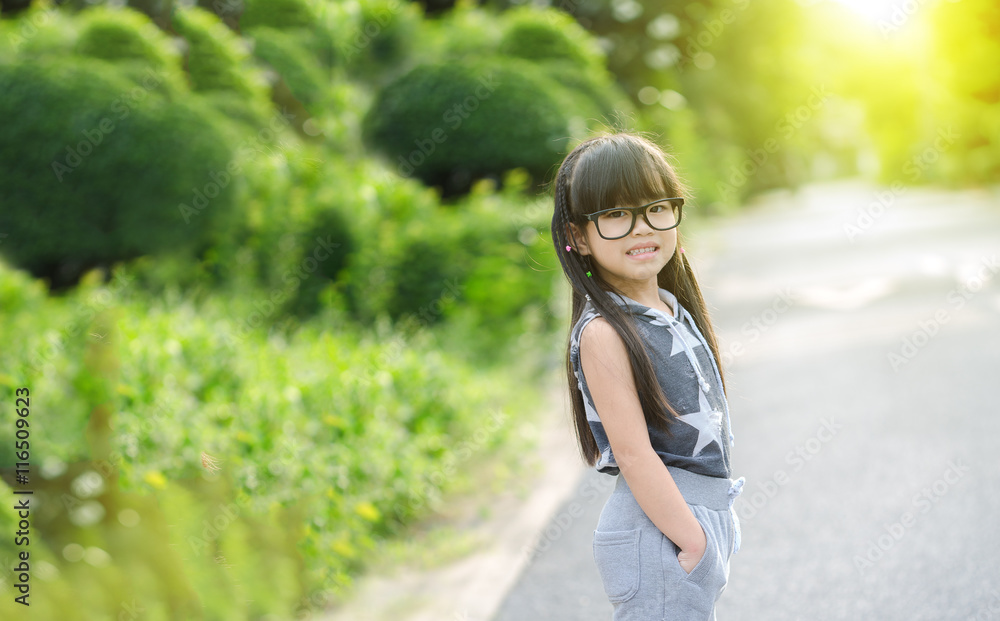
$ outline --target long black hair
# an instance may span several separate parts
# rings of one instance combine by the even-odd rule
[[[679,414],[666,398],[658,381],[651,361],[632,319],[605,291],[625,294],[603,279],[593,267],[591,256],[564,250],[567,245],[576,247],[570,222],[583,230],[588,222],[583,214],[620,205],[641,204],[667,196],[685,197],[688,192],[658,146],[637,133],[621,131],[606,131],[581,142],[566,156],[556,176],[553,214],[551,232],[557,255],[572,289],[572,309],[570,333],[582,314],[587,294],[597,312],[609,322],[623,340],[631,365],[633,377],[646,422],[670,434],[670,426]],[[690,314],[711,348],[715,361],[721,361],[716,338],[703,297],[685,253],[675,250],[674,255],[657,276],[658,286],[670,291]],[[570,357],[568,336],[566,343],[566,372],[577,436],[584,460],[593,467],[601,454],[586,419],[583,397],[577,386]],[[680,226],[677,230],[677,248],[682,247]]]

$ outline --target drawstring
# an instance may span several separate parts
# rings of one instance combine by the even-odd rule
[[[742,476],[733,482],[728,492],[729,502],[729,508],[734,524],[734,543],[733,554],[737,553],[741,546],[741,532],[740,521],[733,505],[736,498],[742,493],[742,489],[745,483],[745,477]]]
[[[720,387],[722,384],[721,378],[713,356],[711,355],[711,351],[704,337],[698,329],[694,321],[690,321],[690,327],[694,334],[698,337],[709,356]],[[730,447],[735,447],[735,439],[733,434],[728,406],[728,400],[723,398],[722,400],[727,422],[727,427],[729,430],[729,439]]]
[[[711,390],[711,386],[704,376],[703,371],[692,348],[683,335],[683,331],[676,326],[677,320],[667,315],[665,315],[670,321],[669,326],[677,338],[680,339],[685,349],[685,352],[695,371],[700,385],[703,391],[707,394]]]

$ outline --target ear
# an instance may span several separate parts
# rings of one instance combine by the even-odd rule
[[[574,239],[576,245],[574,249],[582,255],[590,255],[591,251],[587,242],[587,238],[586,231],[582,229],[573,223],[569,223],[568,225],[572,231],[573,235],[570,235],[568,230],[567,233],[567,239],[571,240],[572,244]]]

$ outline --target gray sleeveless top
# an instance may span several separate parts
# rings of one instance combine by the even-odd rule
[[[641,304],[626,296],[605,292],[631,315],[643,343],[649,353],[658,380],[667,399],[681,416],[671,425],[672,438],[653,426],[647,426],[652,447],[666,465],[682,468],[698,474],[727,478],[731,476],[730,450],[735,441],[730,426],[728,406],[715,358],[693,319],[672,293],[659,287],[660,298],[674,309],[675,317]],[[570,347],[571,361],[583,399],[589,425],[601,454],[595,468],[602,473],[617,475],[619,470],[598,412],[595,407],[580,362],[580,337],[585,326],[599,315],[587,296],[588,300],[578,321],[571,330]]]

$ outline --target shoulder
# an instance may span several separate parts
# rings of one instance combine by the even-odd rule
[[[583,326],[581,333],[581,344],[588,341],[592,344],[596,342],[605,343],[614,338],[620,338],[615,330],[608,320],[599,315],[596,315]]]
[[[596,316],[584,326],[580,335],[580,351],[583,356],[587,351],[605,358],[612,358],[616,357],[623,358],[627,357],[624,343],[621,337],[608,320],[601,316]]]

